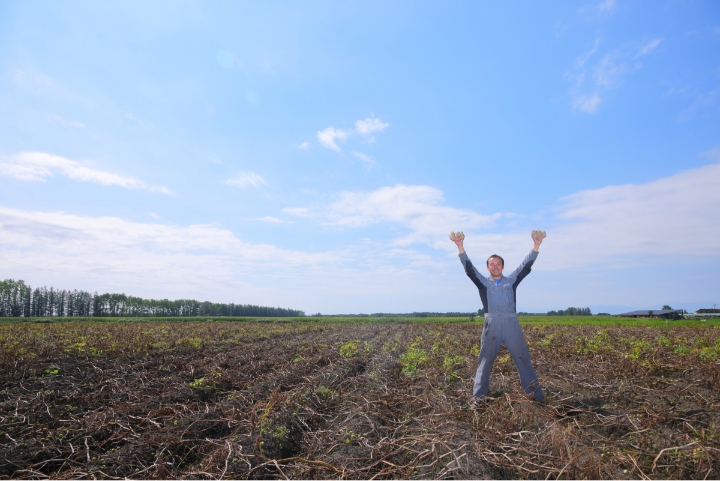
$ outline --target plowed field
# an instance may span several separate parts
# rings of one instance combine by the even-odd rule
[[[713,327],[643,327],[541,326],[524,328],[534,363],[549,401],[542,405],[523,396],[512,360],[503,348],[494,367],[489,405],[475,412],[469,408],[481,323],[451,324],[154,322],[150,323],[13,323],[0,324],[0,478],[399,478],[720,478],[720,329]]]

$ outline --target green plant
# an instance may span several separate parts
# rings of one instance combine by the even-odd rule
[[[628,355],[629,358],[635,360],[639,359],[646,351],[652,350],[652,345],[645,341],[637,341],[633,343],[631,352]]]
[[[211,391],[217,389],[215,379],[220,377],[223,375],[219,372],[215,372],[209,376],[209,378],[204,377],[198,378],[193,381],[189,383],[189,386],[194,389],[206,391]]]
[[[715,345],[711,345],[702,347],[698,352],[698,356],[700,360],[709,360],[716,361],[720,356],[720,337]]]
[[[536,346],[537,345],[541,347],[548,347],[551,345],[552,341],[556,334],[554,333],[547,336],[542,340],[536,342]]]
[[[315,389],[315,393],[325,397],[330,397],[334,395],[335,393],[336,392],[322,385],[320,385]]]
[[[195,380],[189,383],[189,386],[194,389],[204,390],[209,388],[208,387],[205,383],[205,378],[203,377],[201,378],[195,379]]]
[[[578,353],[587,354],[596,354],[603,350],[612,351],[613,347],[609,336],[606,330],[599,330],[593,338],[589,338],[585,336],[576,338],[576,349]]]
[[[400,356],[400,363],[402,367],[401,373],[408,375],[415,375],[420,367],[426,363],[428,358],[426,351],[415,347],[411,345],[406,353]]]
[[[271,437],[274,439],[278,440],[282,440],[286,438],[289,432],[286,426],[277,426],[273,431],[272,429]]]
[[[709,426],[707,430],[703,427],[699,429],[692,428],[696,437],[696,441],[705,443],[709,441],[711,442],[716,440],[720,438],[720,427],[716,427],[714,423]]]
[[[358,355],[358,349],[359,339],[354,341],[349,341],[343,344],[340,348],[340,354],[344,357],[349,358],[354,357]]]
[[[464,360],[462,356],[452,356],[446,355],[444,358],[443,363],[443,367],[446,371],[450,371],[451,370],[457,365],[461,364]]]

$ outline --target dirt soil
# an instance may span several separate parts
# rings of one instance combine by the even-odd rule
[[[525,327],[533,361],[548,400],[544,405],[525,398],[512,361],[503,347],[493,369],[490,402],[476,411],[469,408],[481,324],[120,323],[110,324],[55,323],[47,325],[3,325],[0,333],[0,479],[135,478],[253,479],[320,478],[469,478],[720,479],[720,328],[670,328],[562,326]]]

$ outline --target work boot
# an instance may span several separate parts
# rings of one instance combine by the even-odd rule
[[[483,409],[490,405],[490,401],[488,400],[486,396],[473,396],[470,402],[470,410],[476,410]]]

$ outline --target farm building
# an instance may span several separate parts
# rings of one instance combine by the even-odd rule
[[[672,310],[639,310],[621,314],[616,317],[648,318],[681,319],[684,313],[683,309],[674,309]]]
[[[703,319],[720,317],[720,309],[714,308],[703,308],[696,310],[694,314],[686,314],[685,316],[686,318],[695,319],[703,318]]]

